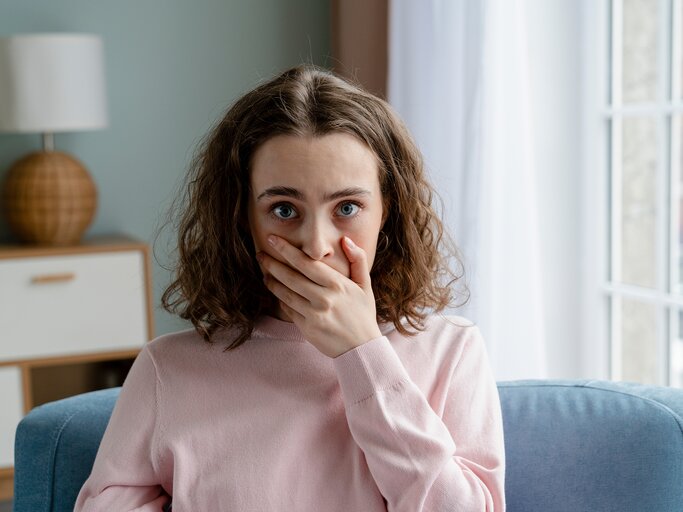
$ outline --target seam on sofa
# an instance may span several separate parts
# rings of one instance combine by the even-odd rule
[[[604,382],[603,381],[590,380],[584,383],[564,384],[527,384],[511,386],[501,386],[509,389],[520,388],[548,388],[553,387],[572,388],[576,388],[576,387],[615,393],[639,399],[648,402],[653,405],[662,409],[670,414],[678,426],[683,438],[683,418],[676,412],[664,404],[648,397],[644,397],[636,394],[621,390],[607,389],[600,387],[591,385],[591,383]]]
[[[674,419],[679,427],[683,438],[683,419],[680,415],[665,404],[649,397],[645,397],[632,393],[630,393],[624,390],[607,389],[591,385],[589,384],[600,381],[591,381],[583,386],[590,389],[598,389],[602,391],[606,391],[628,396],[635,397],[655,405],[667,411]]]
[[[56,434],[53,438],[53,446],[50,455],[50,462],[48,465],[48,478],[46,478],[46,488],[48,482],[52,482],[52,487],[46,490],[47,503],[45,503],[46,509],[48,512],[52,511],[53,498],[54,494],[55,472],[55,467],[56,453],[61,435],[64,429],[74,416],[81,411],[76,411],[69,416],[69,417],[65,419],[61,426],[57,429]],[[48,510],[47,505],[50,505]]]

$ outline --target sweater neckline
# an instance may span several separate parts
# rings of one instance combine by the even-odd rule
[[[289,341],[302,342],[309,342],[295,323],[285,321],[267,314],[263,314],[256,319],[252,335],[255,337],[262,337]],[[380,322],[378,325],[382,334],[385,335],[396,328],[392,322]]]

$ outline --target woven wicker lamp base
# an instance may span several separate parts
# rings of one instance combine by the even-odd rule
[[[54,151],[42,151],[29,154],[16,162],[9,170],[0,192],[0,201],[4,216],[12,233],[25,243],[44,245],[71,245],[78,244],[83,234],[93,219],[97,208],[97,190],[95,184],[84,166],[77,160],[66,153]]]

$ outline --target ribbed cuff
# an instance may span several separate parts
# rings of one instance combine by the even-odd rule
[[[381,336],[352,349],[333,359],[344,401],[348,405],[352,405],[396,384],[410,378],[397,354],[386,336]]]

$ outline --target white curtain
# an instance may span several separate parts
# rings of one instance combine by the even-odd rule
[[[486,342],[496,380],[547,378],[539,235],[533,154],[533,135],[527,55],[524,0],[389,0],[389,56],[388,99],[407,124],[424,156],[430,178],[444,202],[443,214],[446,226],[461,251],[471,298],[466,305],[446,312],[464,316],[478,324]]]

